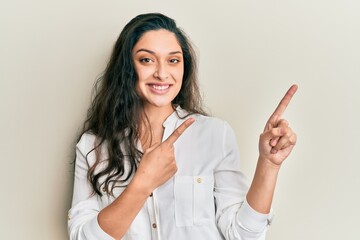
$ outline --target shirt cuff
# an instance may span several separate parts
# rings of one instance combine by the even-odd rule
[[[103,230],[101,228],[98,223],[97,218],[96,216],[95,218],[94,218],[84,226],[83,230],[87,240],[100,240],[98,239],[105,240],[116,240],[113,238],[109,235]]]
[[[258,212],[251,207],[246,200],[245,200],[242,205],[237,214],[237,219],[240,225],[247,230],[251,232],[260,232],[264,231],[266,227],[270,222],[271,221],[269,217],[270,216],[272,216],[272,212],[271,214],[263,214]]]

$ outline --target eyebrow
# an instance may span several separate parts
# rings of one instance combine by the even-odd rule
[[[151,54],[155,55],[157,54],[153,51],[146,49],[142,48],[138,50],[137,50],[135,54],[136,54],[143,51]],[[182,54],[182,52],[180,51],[173,51],[168,53],[170,54],[168,55]]]

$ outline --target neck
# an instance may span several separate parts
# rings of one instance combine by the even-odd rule
[[[164,107],[148,106],[144,106],[144,111],[143,109],[144,114],[144,118],[145,116],[148,118],[149,122],[152,127],[157,125],[161,125],[161,127],[163,123],[174,111],[173,107],[170,105]]]
[[[142,146],[143,152],[149,147],[156,143],[161,143],[163,135],[164,130],[163,125],[164,122],[174,111],[173,107],[170,104],[169,106],[163,107],[148,106],[144,106],[143,115],[143,120],[141,124],[141,134],[140,139]]]

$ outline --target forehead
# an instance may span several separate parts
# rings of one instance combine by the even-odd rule
[[[167,53],[175,51],[181,51],[181,47],[177,39],[175,34],[167,30],[162,29],[160,30],[152,30],[145,33],[144,33],[135,45],[133,49],[133,53],[140,49],[145,49],[150,50],[156,53]]]

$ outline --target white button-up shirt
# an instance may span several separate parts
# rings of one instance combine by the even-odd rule
[[[245,198],[248,188],[248,184],[245,176],[240,170],[240,160],[236,141],[233,131],[227,123],[221,120],[196,114],[191,116],[196,120],[180,137],[174,145],[178,170],[174,176],[154,191],[135,218],[127,232],[122,239],[127,240],[219,240],[223,239],[232,240],[238,239],[244,240],[265,239],[265,234],[271,218],[268,214],[262,214],[257,212],[250,207]],[[76,153],[74,188],[72,206],[69,212],[68,228],[70,240],[110,240],[114,239],[102,230],[97,221],[98,212],[109,204],[123,192],[123,187],[114,189],[115,198],[104,194],[103,196],[93,195],[91,186],[87,180],[88,167],[95,162],[95,154],[92,150],[96,139],[94,135],[85,133],[77,144]],[[185,120],[178,117],[185,116],[186,112],[179,107],[164,123],[163,141]]]

